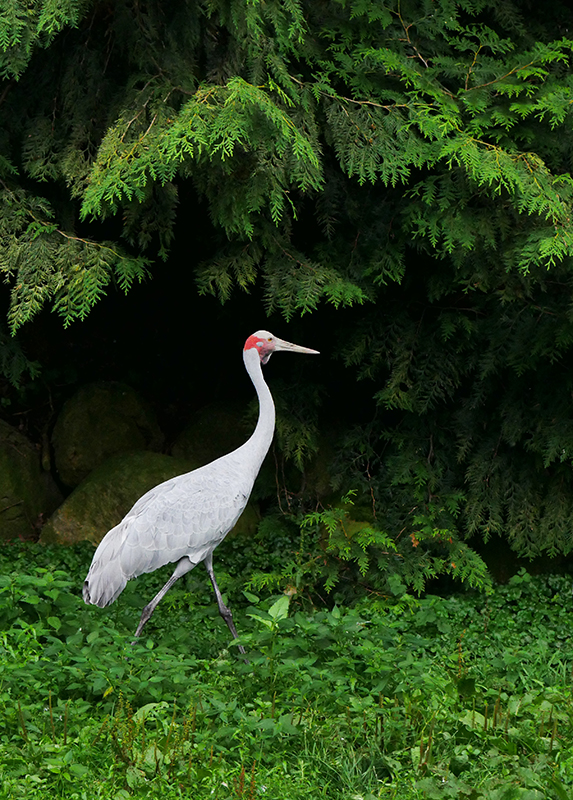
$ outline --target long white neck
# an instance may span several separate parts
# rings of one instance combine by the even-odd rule
[[[270,447],[274,433],[275,425],[275,407],[271,393],[263,377],[259,354],[255,348],[251,348],[243,352],[244,364],[256,390],[259,402],[259,415],[255,430],[243,447],[248,448],[253,457],[252,464],[256,475]]]

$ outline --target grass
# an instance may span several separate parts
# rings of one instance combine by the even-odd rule
[[[534,578],[522,573],[490,595],[428,596],[418,601],[405,597],[393,605],[386,600],[362,602],[351,608],[303,609],[284,596],[263,598],[239,591],[239,582],[221,570],[221,585],[229,594],[250,664],[243,661],[219,618],[203,574],[193,572],[187,585],[174,588],[149,625],[148,635],[133,647],[130,643],[140,610],[165,576],[151,575],[132,583],[115,606],[102,610],[83,605],[79,591],[92,552],[87,548],[43,548],[32,546],[0,549],[0,798],[158,798],[279,799],[468,798],[472,800],[563,800],[573,798],[571,580],[561,576]]]

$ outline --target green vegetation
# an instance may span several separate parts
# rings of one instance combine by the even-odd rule
[[[529,0],[252,0],[165,0],[63,3],[58,0],[8,1],[0,15],[0,259],[7,329],[39,341],[47,309],[58,314],[76,344],[77,324],[114,290],[141,298],[142,282],[156,281],[161,290],[131,317],[136,333],[160,310],[161,347],[136,335],[129,347],[174,354],[173,361],[156,356],[138,387],[145,396],[150,377],[170,365],[166,385],[189,367],[189,346],[215,317],[226,320],[220,337],[230,344],[252,330],[266,313],[314,331],[330,373],[317,366],[316,384],[294,392],[308,425],[289,414],[278,421],[284,458],[304,469],[320,447],[319,431],[333,440],[326,470],[340,496],[355,487],[357,505],[369,508],[370,538],[395,550],[403,566],[401,579],[416,587],[440,571],[483,584],[484,569],[469,540],[503,536],[521,556],[572,552],[573,432],[570,413],[573,330],[571,266],[573,253],[572,10],[558,0],[547,7]],[[37,376],[41,357],[11,342],[0,328],[0,368],[12,386],[2,399],[8,407],[16,389]],[[84,366],[80,355],[74,365],[60,364],[17,406],[26,415],[38,395],[50,409],[66,375]],[[112,353],[116,334],[101,322],[92,339]],[[317,416],[321,398],[333,435]],[[303,513],[317,506],[315,497],[302,499]],[[228,306],[214,314],[213,296]],[[118,378],[133,374],[131,358]],[[48,361],[59,342],[41,351]],[[120,310],[109,327],[123,326]],[[45,420],[38,442],[54,420]],[[222,398],[235,388],[219,386]]]
[[[319,609],[287,596],[259,598],[241,590],[241,581],[221,571],[221,584],[229,593],[250,664],[240,659],[217,612],[202,574],[190,573],[188,586],[175,587],[159,608],[144,639],[132,647],[130,639],[142,602],[162,582],[159,575],[146,576],[129,585],[117,604],[104,611],[83,605],[78,593],[91,548],[3,547],[0,587],[0,753],[2,798],[182,798],[357,798],[458,798],[508,800],[567,800],[573,791],[572,656],[569,648],[571,581],[564,577],[533,578],[522,572],[490,595],[412,598],[408,595],[381,597]]]
[[[573,447],[571,356],[573,345],[572,11],[569,3],[526,0],[132,0],[5,0],[0,12],[0,298],[6,325],[0,325],[0,404],[50,472],[50,437],[65,396],[96,375],[132,383],[171,420],[168,443],[187,416],[215,399],[237,399],[236,373],[223,363],[265,314],[314,334],[299,341],[322,350],[311,377],[276,386],[278,417],[275,463],[255,488],[263,517],[252,543],[229,539],[220,549],[219,579],[235,611],[249,663],[236,653],[199,570],[167,595],[140,643],[129,643],[140,610],[166,576],[143,576],[107,611],[84,607],[78,592],[89,563],[90,548],[6,547],[0,555],[0,767],[5,798],[275,798],[567,800],[573,792],[569,581],[520,575],[493,590],[477,545],[499,535],[524,557],[572,553]],[[81,334],[113,292],[130,293],[129,302],[92,328],[90,346],[105,354],[97,365]],[[458,580],[473,593],[462,597],[423,595],[438,577]],[[59,339],[45,320],[54,311],[67,330]]]

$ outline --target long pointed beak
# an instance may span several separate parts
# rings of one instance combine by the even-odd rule
[[[279,337],[274,337],[274,351],[284,351],[300,353],[305,354],[319,354],[319,351],[294,344],[278,338]]]

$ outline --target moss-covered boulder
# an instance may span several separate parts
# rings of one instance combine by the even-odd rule
[[[129,451],[144,450],[157,451],[161,449],[163,437],[152,409],[130,386],[116,382],[96,382],[82,387],[65,403],[58,417],[52,437],[56,467],[61,481],[69,487],[76,487],[94,469],[111,456]]]
[[[61,501],[62,497],[50,474],[42,469],[39,450],[21,433],[4,421],[0,420],[0,540],[25,539],[36,539],[43,519],[51,514]]]
[[[162,482],[190,470],[189,462],[169,456],[146,451],[123,454],[110,458],[93,471],[70,495],[51,517],[42,530],[40,542],[47,544],[57,543],[70,544],[83,540],[89,540],[95,545],[99,543],[107,531],[119,523],[132,506],[145,492]],[[258,518],[256,511],[249,507],[236,525],[240,534],[255,533]]]
[[[147,451],[137,451],[111,457],[98,466],[68,497],[47,522],[42,531],[40,541],[44,543],[55,543],[70,544],[83,540],[88,540],[95,544],[99,543],[107,531],[119,523],[137,500],[153,486],[189,470],[188,463],[169,456]]]
[[[230,538],[238,537],[251,538],[256,535],[258,526],[261,519],[259,508],[257,503],[249,502],[234,527],[229,533]]]
[[[223,403],[213,403],[201,409],[185,427],[174,443],[171,450],[173,457],[183,458],[198,466],[204,465],[221,456],[235,449],[245,442],[250,433],[243,423],[244,407],[239,409],[231,404]]]

